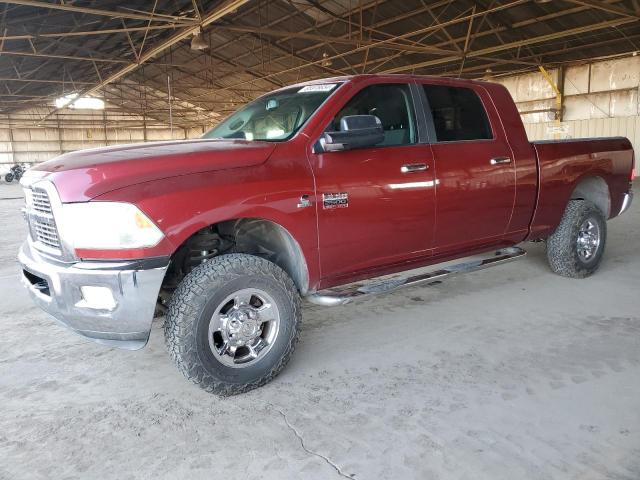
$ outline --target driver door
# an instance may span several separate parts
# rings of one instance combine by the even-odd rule
[[[435,214],[434,161],[430,145],[418,143],[418,127],[411,88],[407,83],[372,84],[358,91],[332,120],[327,130],[338,130],[341,118],[347,115],[375,115],[381,120],[384,131],[384,142],[373,147],[334,152],[312,153],[310,159],[316,182],[316,189],[321,275],[325,287],[365,277],[367,272],[426,257],[430,254]]]

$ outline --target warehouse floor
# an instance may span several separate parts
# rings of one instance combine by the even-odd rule
[[[144,478],[327,479],[344,477],[359,479],[640,479],[640,312],[637,287],[640,280],[640,200],[624,216],[609,223],[609,238],[603,266],[595,276],[584,281],[559,278],[548,271],[542,244],[527,244],[528,258],[494,269],[455,278],[433,287],[410,289],[361,304],[327,309],[309,306],[304,310],[305,325],[297,352],[287,369],[271,384],[244,395],[223,399],[211,396],[186,381],[172,364],[164,348],[161,322],[156,320],[148,347],[138,352],[119,351],[93,344],[63,329],[33,306],[19,282],[15,254],[26,232],[20,213],[21,199],[1,199],[0,204],[0,324],[0,479],[61,478],[140,479]],[[21,196],[18,186],[0,185],[0,198]]]

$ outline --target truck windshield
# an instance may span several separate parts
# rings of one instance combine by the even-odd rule
[[[213,138],[255,140],[282,141],[286,140],[293,136],[308,119],[339,85],[338,83],[324,83],[286,89],[262,97],[250,103],[230,116],[211,130],[204,134],[202,138],[213,139]]]

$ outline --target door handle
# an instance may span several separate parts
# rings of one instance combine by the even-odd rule
[[[417,163],[415,164],[406,164],[401,167],[401,172],[404,173],[408,173],[419,172],[428,170],[428,168],[427,164],[423,163]]]
[[[495,157],[490,160],[490,164],[493,165],[506,164],[511,163],[511,158],[509,157]]]

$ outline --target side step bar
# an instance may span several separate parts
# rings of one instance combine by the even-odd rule
[[[394,291],[404,287],[412,286],[429,283],[458,274],[467,273],[503,264],[525,256],[527,251],[518,247],[510,247],[496,251],[493,255],[486,257],[447,266],[431,272],[418,273],[418,269],[383,280],[379,278],[320,291],[305,298],[312,303],[324,306],[334,306],[347,304],[357,299],[372,295],[377,295]]]

